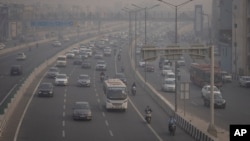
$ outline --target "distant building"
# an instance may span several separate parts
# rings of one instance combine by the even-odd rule
[[[232,5],[233,13],[233,32],[232,36],[233,54],[232,56],[233,60],[232,59],[233,68],[234,72],[238,74],[239,75],[250,75],[250,8],[250,0],[233,0],[233,7]]]

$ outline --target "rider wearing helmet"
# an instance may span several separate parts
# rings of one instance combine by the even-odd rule
[[[169,121],[168,119],[168,123],[169,129],[171,125],[175,125],[176,124],[176,120],[174,116],[170,116]]]
[[[132,88],[135,87],[136,87],[135,81],[134,83],[133,81]]]

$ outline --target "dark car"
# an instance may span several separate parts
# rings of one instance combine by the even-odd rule
[[[73,114],[72,116],[74,120],[91,120],[92,118],[92,114],[89,103],[84,101],[77,101],[79,102],[75,102],[73,109]]]
[[[48,78],[55,78],[58,73],[59,75],[59,69],[56,67],[53,67],[49,68],[49,69],[46,74]]]
[[[13,65],[12,67],[11,65],[10,74],[11,75],[21,75],[23,73],[22,66],[20,65]]]
[[[91,64],[90,61],[84,60],[81,65],[82,68],[91,68]]]
[[[115,78],[117,78],[121,80],[124,84],[127,84],[127,80],[125,74],[123,73],[116,73]]]
[[[53,84],[49,82],[44,82],[40,84],[38,88],[38,96],[46,96],[53,97],[53,92],[54,94],[53,88]]]
[[[76,65],[81,65],[83,60],[81,56],[78,56],[74,59],[73,64]]]
[[[215,93],[214,96],[214,107],[217,108],[221,108],[225,109],[226,107],[226,100],[221,96],[223,95],[219,94]],[[203,97],[204,101],[204,105],[206,106],[210,106],[210,98],[211,100],[210,95],[212,94],[207,94]]]
[[[154,72],[155,70],[154,65],[152,64],[146,64],[145,67],[146,65],[145,70],[145,71],[150,72]]]

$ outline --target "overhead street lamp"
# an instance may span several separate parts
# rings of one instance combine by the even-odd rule
[[[160,6],[160,4],[157,4],[150,7],[141,7],[137,5],[133,4],[131,5],[141,9],[144,9],[145,17],[145,34],[144,45],[148,44],[147,43],[147,10],[154,8],[158,6]]]
[[[207,14],[203,12],[201,12],[202,15],[207,17],[207,21],[208,35],[209,41],[209,45],[212,45],[211,33],[210,22],[210,16]]]
[[[180,9],[180,7],[185,5],[186,4],[187,4],[192,1],[194,0],[189,0],[180,4],[176,5],[170,3],[162,0],[157,0],[171,7],[175,8],[175,41],[176,45],[178,42],[177,37],[178,39],[177,34],[177,19],[178,13],[177,15],[178,9],[179,7]]]

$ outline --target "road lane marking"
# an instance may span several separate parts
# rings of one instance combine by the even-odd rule
[[[66,131],[62,130],[62,137],[65,138],[65,132]]]
[[[66,103],[66,98],[64,98],[64,103]]]
[[[64,118],[66,114],[64,113],[66,112],[63,112],[63,116]]]
[[[100,103],[100,99],[98,97],[97,102]]]
[[[107,126],[109,126],[109,124],[107,120],[105,120],[106,127]]]
[[[67,109],[66,108],[66,105],[63,105],[63,110]]]
[[[102,112],[103,117],[105,117],[106,116],[104,112]]]
[[[137,108],[131,100],[129,97],[128,99],[132,106],[141,118],[143,120],[146,122],[144,117]],[[147,124],[148,127],[153,133],[157,138],[159,141],[163,141],[163,140],[159,135],[152,127],[150,124]]]
[[[109,129],[110,136],[114,136],[112,131],[110,130]]]
[[[65,120],[62,121],[62,125],[64,128],[65,124]]]
[[[4,102],[9,96],[12,92],[17,86],[17,84],[15,84],[4,98],[0,103],[1,106]]]

